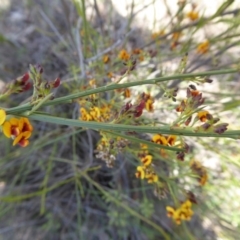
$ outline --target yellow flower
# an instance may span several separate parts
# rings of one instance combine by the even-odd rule
[[[11,137],[15,137],[19,135],[21,131],[20,128],[22,128],[22,126],[20,126],[20,122],[19,119],[15,118],[11,118],[9,121],[5,121],[3,125],[3,132],[5,136],[9,138]]]
[[[90,81],[89,79],[89,84],[91,87],[95,87],[96,85],[96,80],[95,79],[91,79]]]
[[[192,204],[190,200],[186,200],[185,202],[181,204],[181,208],[183,209],[187,209],[191,208]]]
[[[206,122],[207,121],[207,117],[209,114],[209,112],[207,111],[199,111],[197,115],[197,116],[201,122]]]
[[[1,109],[0,110],[0,125],[1,125],[5,122],[6,118],[6,114],[5,110]]]
[[[92,121],[93,119],[93,117],[87,112],[85,108],[80,108],[81,115],[80,119],[84,121]]]
[[[20,120],[20,130],[21,132],[25,132],[27,131],[32,132],[33,130],[33,128],[29,120],[27,119],[29,118],[20,118],[19,122]]]
[[[169,135],[167,139],[168,144],[171,146],[173,146],[176,140],[177,136],[173,135]]]
[[[124,49],[122,50],[121,50],[118,56],[121,60],[128,61],[130,58],[130,54],[128,54],[128,52]]]
[[[152,162],[152,156],[150,155],[146,155],[145,157],[141,158],[141,162],[142,162],[144,166],[149,166]]]
[[[148,181],[148,183],[154,183],[158,182],[158,177],[155,172],[151,172],[151,173],[146,176],[146,177]]]
[[[90,111],[90,115],[92,116],[93,120],[98,121],[101,115],[100,110],[98,107],[92,107]]]
[[[151,98],[147,99],[147,101],[145,103],[145,107],[148,112],[153,112],[154,110],[153,106],[154,100]]]
[[[207,40],[203,42],[198,45],[197,49],[197,53],[202,54],[204,54],[208,52],[209,50],[209,41]]]
[[[17,143],[18,144],[23,147],[26,147],[29,143],[29,139],[33,130],[33,128],[31,124],[27,118],[21,117],[23,118],[18,119],[16,118],[12,118],[8,121],[6,121],[3,125],[3,132],[5,136],[9,138],[11,137],[14,139],[13,144],[14,147]]]
[[[175,213],[175,209],[169,206],[166,207],[167,215],[169,217],[173,217],[174,213]]]
[[[137,172],[135,174],[136,178],[144,179],[145,177],[145,170],[143,166],[138,166],[137,168]]]
[[[194,11],[191,11],[186,14],[186,15],[190,20],[194,21],[198,19],[199,17],[199,16],[198,12]]]
[[[167,212],[167,216],[171,218],[175,221],[175,223],[179,225],[179,223],[180,225],[182,220],[187,220],[187,221],[191,220],[191,218],[193,214],[193,212],[191,208],[192,204],[190,200],[187,200],[181,204],[181,206],[176,209],[173,208],[169,206],[166,207]]]
[[[153,142],[159,144],[164,145],[168,145],[168,141],[167,141],[166,137],[159,134],[157,134],[153,136],[152,139]]]

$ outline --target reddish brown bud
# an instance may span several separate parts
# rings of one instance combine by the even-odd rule
[[[193,90],[197,90],[196,86],[192,84],[190,84],[189,87]]]
[[[190,191],[187,192],[187,197],[190,202],[196,204],[197,204],[197,201],[195,195]]]
[[[214,118],[213,120],[213,124],[218,123],[216,122],[220,121],[220,118]]]
[[[56,88],[60,85],[60,78],[57,78],[54,80],[53,87]]]
[[[191,116],[185,121],[185,125],[188,126],[190,123],[192,119],[192,116]]]
[[[224,133],[227,129],[228,123],[221,123],[223,124],[219,124],[215,126],[214,127],[214,132],[220,134]]]
[[[155,50],[149,50],[149,54],[151,58],[155,57],[157,55],[157,51]]]
[[[211,126],[211,124],[207,123],[205,123],[202,125],[200,126],[204,129],[202,130],[206,130],[204,131],[208,130]]]
[[[23,93],[24,91],[28,91],[32,86],[33,85],[29,82],[27,82],[22,88]]]
[[[125,66],[125,68],[122,68],[120,71],[120,75],[124,75],[127,71],[128,70]]]
[[[29,73],[28,72],[26,73],[22,76],[20,80],[21,80],[21,83],[24,83],[28,81],[29,79]]]
[[[140,117],[142,114],[143,110],[145,106],[145,102],[143,100],[139,103],[140,104],[136,106],[134,112],[134,116],[136,117]]]
[[[205,80],[204,81],[207,83],[212,83],[213,81],[213,80],[207,77],[203,79]]]
[[[184,156],[185,156],[184,152],[177,152],[177,160],[184,161]]]

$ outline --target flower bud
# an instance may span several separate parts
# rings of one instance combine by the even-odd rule
[[[53,87],[55,88],[59,87],[60,83],[60,78],[56,78],[53,83]]]

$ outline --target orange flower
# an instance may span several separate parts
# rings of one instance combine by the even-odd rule
[[[12,118],[8,121],[6,121],[3,125],[3,132],[6,137],[10,138],[10,137],[14,139],[13,145],[14,147],[17,143],[18,144],[23,147],[26,147],[29,143],[29,139],[33,130],[33,128],[31,124],[27,118],[21,117],[23,118],[18,119],[16,118]]]
[[[186,14],[186,15],[190,20],[194,21],[198,19],[199,17],[199,16],[198,12],[194,11],[191,11]]]
[[[113,73],[112,72],[108,72],[107,74],[108,78],[112,78],[113,77]]]
[[[108,55],[104,55],[103,57],[103,61],[105,65],[106,64],[110,61],[110,57]]]
[[[130,54],[128,54],[128,52],[124,49],[122,50],[121,50],[118,56],[121,60],[128,61],[130,58]]]
[[[28,132],[26,131],[32,132],[33,130],[33,128],[29,120],[27,119],[29,118],[20,118],[20,124],[21,122],[20,131],[23,132]]]
[[[209,114],[209,112],[207,111],[199,111],[197,115],[197,116],[201,122],[206,122],[207,121],[207,117]]]
[[[159,144],[164,145],[168,145],[168,141],[167,141],[166,137],[159,134],[157,134],[153,136],[152,139],[153,142]]]
[[[124,89],[124,97],[126,98],[130,98],[131,96],[131,92],[129,88],[125,88],[127,89]]]
[[[29,143],[29,139],[28,141],[29,137],[30,139],[31,133],[30,131],[26,131],[21,133],[14,139],[13,145],[14,147],[17,143],[18,144],[22,147],[26,147]]]
[[[6,118],[6,114],[5,110],[1,109],[0,110],[0,125],[1,125],[5,122]]]
[[[131,52],[134,54],[139,55],[141,52],[142,54],[142,50],[138,48],[136,48]]]
[[[197,53],[202,54],[204,54],[208,52],[209,50],[209,45],[210,45],[208,40],[207,40],[203,42],[198,45],[197,49]]]

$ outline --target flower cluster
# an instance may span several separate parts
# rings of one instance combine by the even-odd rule
[[[41,65],[30,65],[30,70],[29,74],[31,79],[33,80],[33,84],[34,90],[32,98],[32,102],[35,103],[39,100],[43,99],[45,97],[50,94],[52,89],[55,88],[59,87],[60,83],[60,78],[56,78],[56,79],[52,81],[48,81],[44,80],[42,76],[43,72],[43,69]],[[51,99],[55,98],[54,97],[53,94]]]
[[[80,120],[85,121],[90,121],[105,122],[110,120],[111,116],[111,104],[101,104],[103,105],[99,107],[93,106],[87,109],[88,108],[81,107],[80,110],[81,115],[79,118]]]
[[[27,72],[22,76],[17,78],[8,84],[7,85],[3,91],[2,94],[2,96],[8,96],[14,93],[19,93],[27,91],[30,89],[31,89],[32,85],[30,81],[29,73]]]
[[[128,61],[130,58],[130,54],[124,49],[120,51],[118,56],[119,58],[120,59],[124,61]]]
[[[191,220],[191,218],[193,214],[193,212],[191,208],[192,206],[192,202],[189,200],[187,200],[181,204],[178,208],[174,208],[170,206],[166,206],[167,216],[171,218],[175,221],[176,224],[180,225],[181,223],[181,221],[187,221]]]
[[[198,91],[194,85],[190,85],[188,89],[187,87],[187,98],[181,101],[180,105],[176,107],[176,111],[181,113],[182,116],[188,116],[188,117],[185,122],[185,125],[189,125],[189,122],[190,124],[192,118],[192,114],[194,111],[195,110],[204,103],[204,98],[202,97],[202,93]]]
[[[198,176],[197,178],[200,185],[203,186],[206,184],[208,177],[207,171],[205,167],[203,166],[202,166],[201,162],[194,160],[190,162],[190,166],[193,172]]]
[[[109,168],[113,167],[116,159],[116,155],[120,153],[129,145],[129,141],[120,137],[115,138],[117,139],[109,138],[104,132],[100,132],[102,137],[100,141],[96,150],[95,149],[96,157],[104,161]]]
[[[143,179],[147,179],[148,183],[154,183],[158,182],[158,177],[152,165],[152,155],[146,155],[142,157],[141,160],[142,165],[138,166],[135,175],[138,178]]]
[[[195,131],[214,132],[220,134],[226,131],[227,129],[228,123],[223,123],[215,124],[221,120],[218,118],[214,118],[209,112],[204,110],[200,110],[199,107],[203,104],[205,99],[202,97],[202,93],[198,91],[194,85],[189,85],[189,88],[187,88],[187,98],[182,100],[180,104],[176,107],[176,111],[181,113],[181,114],[177,122],[178,125],[181,125],[183,122],[187,127],[191,122],[191,126],[194,126],[195,123],[199,121],[203,122],[205,123],[201,125],[197,127],[196,127]],[[193,113],[197,112],[197,116],[195,117],[193,121],[192,122],[193,117]],[[203,81],[206,81],[211,82],[210,79],[203,79]]]
[[[177,137],[174,135],[164,136],[160,134],[157,134],[152,137],[152,142],[162,145],[167,146],[173,146],[175,143]]]

